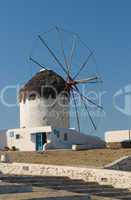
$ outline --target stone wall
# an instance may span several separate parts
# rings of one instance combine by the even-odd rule
[[[15,163],[11,164],[1,163],[0,165],[0,169],[1,173],[7,174],[26,175],[32,175],[51,176],[64,176],[68,177],[72,179],[81,179],[87,182],[96,182],[102,185],[112,185],[113,187],[120,188],[126,188],[131,189],[131,173],[129,172],[125,172],[112,170],[102,169],[98,169],[82,167],[75,167],[59,166],[51,165],[33,164]]]
[[[131,171],[131,156],[127,156],[123,157],[109,164],[104,167],[106,169],[111,169],[118,170],[127,171]]]
[[[111,149],[115,149],[126,148],[131,148],[131,141],[123,141],[121,142],[114,142],[106,143],[106,147]]]

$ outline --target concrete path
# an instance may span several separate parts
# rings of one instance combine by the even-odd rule
[[[120,189],[116,189],[111,186],[101,186],[96,183],[85,183],[84,181],[78,180],[72,180],[66,177],[53,177],[23,176],[13,176],[15,175],[8,176],[6,175],[1,178],[4,182],[13,183],[22,183],[32,185],[33,189],[33,192],[29,193],[10,194],[6,194],[0,195],[0,200],[88,200],[88,194],[90,195],[92,200],[105,200],[109,199],[116,200],[114,199],[125,200],[131,200],[131,194],[128,190]]]

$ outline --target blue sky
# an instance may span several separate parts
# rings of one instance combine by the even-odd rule
[[[0,0],[0,76],[1,74],[0,83],[0,91],[4,87],[8,85],[23,84],[31,75],[31,70],[28,61],[28,57],[34,41],[37,35],[47,30],[54,25],[58,25],[75,32],[78,32],[82,39],[87,43],[90,48],[94,50],[98,66],[104,81],[104,89],[106,92],[102,100],[103,100],[104,108],[106,115],[101,121],[100,127],[98,131],[98,135],[103,136],[103,134],[106,130],[117,129],[127,129],[131,127],[131,115],[126,115],[114,108],[112,98],[115,93],[120,89],[131,83],[130,69],[131,67],[131,11],[130,13],[131,4],[130,0],[109,0],[111,1],[103,0],[82,0],[84,1],[76,0],[20,0]],[[0,128],[10,128],[19,126],[19,109],[15,107],[11,108],[4,106],[0,102]],[[16,96],[14,91],[7,93],[5,98],[9,98],[11,102],[14,102]],[[124,104],[124,95],[122,100],[120,100],[122,105]]]

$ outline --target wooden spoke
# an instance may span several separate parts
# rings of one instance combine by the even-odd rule
[[[77,76],[78,78],[78,76],[81,72],[86,66],[90,58],[93,54],[93,52],[91,52],[84,62],[81,66],[79,70],[73,78],[74,81],[76,78]]]
[[[39,35],[38,37],[42,43],[47,49],[52,56],[60,67],[62,68],[64,72],[68,75],[68,73],[64,66],[63,65],[59,60],[55,54],[51,49],[50,47],[49,49],[49,47],[43,38]]]
[[[71,92],[73,99],[75,107],[75,111],[77,120],[77,124],[79,133],[80,133],[80,123],[79,116],[78,112],[77,105],[74,93],[73,89]]]
[[[44,69],[47,70],[47,68],[42,65],[37,61],[31,57],[29,57],[30,61],[31,61],[35,64]]]

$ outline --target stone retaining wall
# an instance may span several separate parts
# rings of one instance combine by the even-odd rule
[[[107,142],[106,145],[107,148],[114,149],[127,148],[131,148],[131,141],[125,141],[121,142]]]
[[[72,179],[81,179],[88,182],[96,182],[102,185],[111,185],[117,188],[126,188],[131,189],[131,173],[129,172],[118,171],[112,170],[102,169],[98,169],[82,167],[72,167],[62,166],[50,165],[34,164],[16,163],[10,164],[4,163],[0,163],[0,169],[1,173],[8,174],[25,175],[29,175],[48,176],[64,176],[68,177]]]

